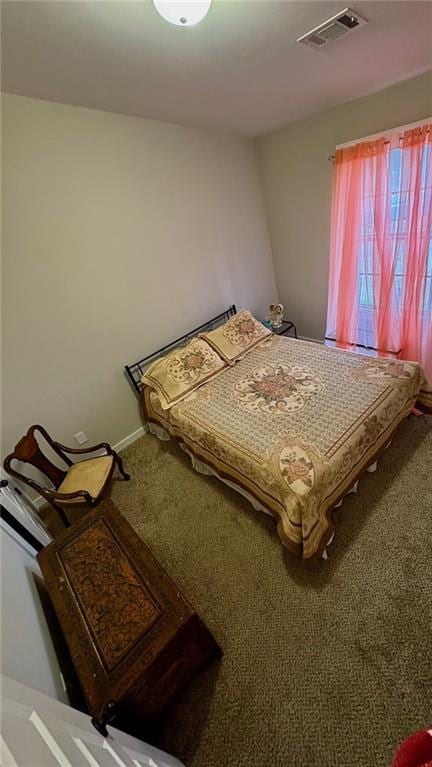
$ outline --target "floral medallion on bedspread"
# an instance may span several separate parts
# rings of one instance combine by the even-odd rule
[[[415,363],[391,363],[306,342],[273,336],[264,341],[233,367],[227,367],[223,373],[169,411],[169,431],[184,442],[202,460],[208,463],[222,476],[230,479],[246,489],[275,515],[280,538],[288,548],[307,559],[321,551],[332,532],[331,511],[334,505],[351,487],[359,474],[387,442],[400,420],[409,413],[424,382],[422,368]]]
[[[402,383],[415,376],[418,369],[418,363],[410,361],[381,358],[364,358],[364,363],[355,373],[356,377],[371,379],[393,379],[394,382],[398,381]],[[430,412],[432,409],[432,386],[423,376],[423,381],[418,396],[418,403],[423,406]]]
[[[241,407],[252,412],[260,411],[269,415],[294,412],[302,408],[307,400],[322,389],[322,383],[318,374],[310,369],[300,365],[287,365],[281,362],[276,365],[267,365],[254,369],[249,377],[243,378],[237,381],[234,387],[234,396],[238,401]]]

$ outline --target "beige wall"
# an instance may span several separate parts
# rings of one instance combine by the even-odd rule
[[[271,133],[257,141],[257,149],[264,188],[279,297],[285,306],[287,316],[297,322],[299,333],[308,337],[322,339],[325,333],[330,225],[332,165],[327,158],[334,150],[336,144],[354,140],[376,132],[432,116],[432,72],[368,96],[339,106]]]
[[[103,439],[116,443],[141,426],[137,404],[123,374],[123,365],[151,352],[232,304],[249,307],[260,317],[276,293],[262,197],[251,141],[163,123],[6,95],[3,101],[3,446],[3,456],[31,423],[41,422],[64,442],[74,444],[73,435],[83,429],[91,442]]]

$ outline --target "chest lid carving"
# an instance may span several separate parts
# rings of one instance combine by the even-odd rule
[[[122,659],[139,639],[151,628],[161,615],[158,604],[121,546],[103,520],[98,518],[94,523],[81,532],[79,536],[69,541],[60,550],[59,557],[81,611],[84,615],[96,649],[105,667],[109,671]]]

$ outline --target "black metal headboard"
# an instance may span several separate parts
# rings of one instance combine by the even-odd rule
[[[149,364],[160,357],[187,343],[193,337],[202,332],[209,331],[221,325],[236,314],[236,307],[233,303],[227,310],[216,316],[172,342],[134,363],[125,366],[125,372],[136,393],[139,395],[143,387],[141,378]]]

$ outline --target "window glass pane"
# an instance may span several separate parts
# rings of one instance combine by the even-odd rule
[[[363,320],[362,324],[371,326],[371,321],[365,319],[367,312],[374,308],[374,282],[379,274],[380,254],[384,244],[393,266],[392,273],[391,300],[395,308],[401,305],[404,299],[404,290],[406,270],[407,266],[406,262],[409,244],[409,238],[413,234],[411,221],[413,200],[410,196],[410,182],[406,155],[398,148],[390,150],[389,161],[389,175],[388,200],[389,222],[384,235],[384,243],[379,238],[383,236],[375,229],[374,214],[376,198],[369,194],[363,198],[358,269],[358,301],[362,311]],[[430,144],[425,146],[421,161],[421,179],[420,204],[422,212],[421,221],[428,225],[427,211],[432,204],[432,188],[426,186],[428,166],[432,161],[432,148]],[[423,227],[423,236],[427,236],[429,243],[424,296],[423,301],[423,311],[432,311],[432,230],[426,233]],[[374,260],[374,249],[378,255]]]
[[[397,148],[391,150],[390,155],[390,187],[392,192],[400,190],[401,180],[402,156],[402,150]]]

